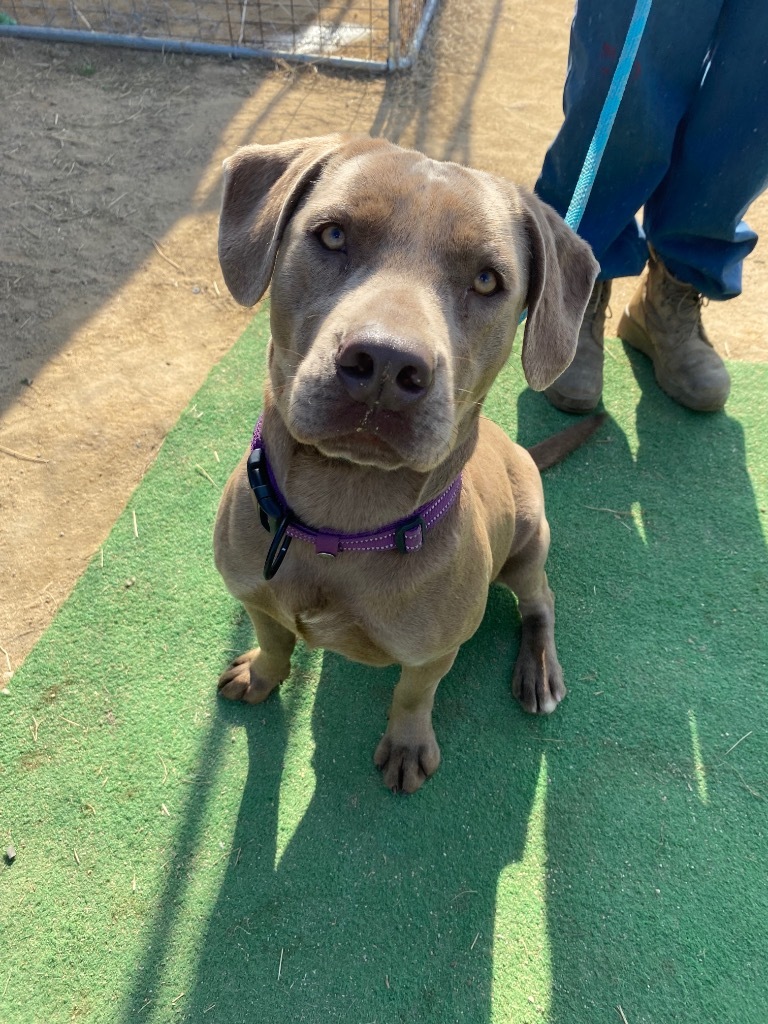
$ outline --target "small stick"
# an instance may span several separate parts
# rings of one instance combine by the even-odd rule
[[[61,719],[69,724],[77,727],[81,729],[85,732],[87,731],[85,727],[78,723],[62,715],[61,714]]]
[[[173,1005],[181,999],[185,994],[185,992],[180,993],[176,998],[171,1001],[171,1005]]]
[[[13,674],[12,664],[8,653],[5,648],[0,645],[0,651],[5,657],[8,669],[9,677]]]
[[[197,471],[211,483],[214,487],[216,486],[215,482],[211,476],[207,472],[204,468],[197,464],[195,467]]]
[[[183,272],[182,268],[165,253],[158,242],[153,238],[151,238],[154,248],[161,257],[174,268],[181,272]]]
[[[83,23],[89,31],[93,32],[94,31],[91,25],[87,19],[78,8],[74,3],[72,5],[73,9],[77,16]]]
[[[164,770],[164,774],[162,782],[165,783],[168,777],[168,771],[167,766],[161,755],[158,753],[158,757],[160,760]]]
[[[138,533],[137,519],[135,510],[132,511],[133,523],[133,527],[134,535],[137,539],[139,535]]]
[[[136,879],[135,872],[132,879],[131,887],[133,892],[137,891],[136,890]]]
[[[77,864],[80,865],[81,863],[80,859],[76,850],[77,849],[73,849],[74,858]]]
[[[0,451],[8,455],[16,458],[20,460],[41,464],[47,464],[49,460],[24,454],[2,445],[0,445]]]
[[[631,529],[629,525],[623,521],[621,517],[631,516],[632,515],[631,511],[621,511],[605,507],[583,506],[585,508],[589,510],[608,512],[614,515],[621,524],[631,532]]]
[[[183,269],[165,254],[157,240],[149,232],[139,227],[135,227],[139,232],[149,238],[158,254],[167,262],[176,269],[183,273]],[[134,114],[123,120],[132,120],[144,112],[140,110]],[[115,123],[120,125],[124,121],[119,121]]]
[[[11,977],[12,975],[12,971],[9,971],[9,974],[4,987],[3,994],[3,998],[6,995]]]
[[[617,510],[610,508],[606,507],[584,506],[583,507],[589,510],[602,511],[611,513],[617,516],[631,516],[631,511],[625,511]]]
[[[171,816],[169,811],[164,803],[162,804],[161,805],[161,813],[166,816]]]
[[[283,962],[284,948],[281,948],[281,951],[278,972],[277,977],[278,983],[281,978],[282,964]]]
[[[462,890],[452,898],[451,902],[452,902],[464,895],[471,894],[477,894],[477,890]]]
[[[628,1022],[623,1010],[620,1004],[617,1008],[617,1009],[621,1017],[623,1024],[628,1024]]]
[[[731,770],[738,776],[742,784],[748,792],[755,797],[761,800],[765,798],[761,794],[750,787],[745,780],[740,772],[733,766],[731,766]]]
[[[247,4],[248,0],[243,0],[242,7],[242,13],[241,18],[240,31],[238,41],[238,45],[243,46],[244,30],[245,23]]]
[[[33,740],[36,744],[37,741],[39,725],[39,721],[33,716],[32,719],[34,725],[30,726],[32,732]]]
[[[474,947],[480,935],[480,932],[478,932],[475,937],[470,947],[470,950],[474,949]]]
[[[732,751],[742,742],[752,734],[752,730],[743,736],[726,751],[723,755],[723,759]]]

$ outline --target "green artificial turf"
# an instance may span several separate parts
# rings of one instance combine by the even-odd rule
[[[216,677],[230,657],[251,645],[250,626],[211,566],[211,531],[221,486],[247,443],[259,406],[267,321],[263,312],[187,409],[75,591],[0,699],[0,838],[16,847],[16,862],[0,866],[0,1022],[287,1024],[291,1022],[535,1024],[764,1024],[768,1019],[766,936],[768,925],[766,728],[768,697],[768,565],[765,528],[768,503],[768,367],[733,365],[733,393],[726,413],[701,417],[677,407],[655,388],[646,360],[609,343],[605,397],[612,419],[588,445],[544,477],[552,532],[550,580],[557,597],[559,650],[571,695],[549,719],[528,718],[510,697],[510,675],[519,637],[514,600],[494,587],[484,623],[439,689],[434,720],[443,755],[440,771],[415,797],[396,797],[384,789],[371,761],[396,675],[299,648],[293,677],[261,707],[234,706],[215,698]],[[534,443],[569,421],[524,387],[516,356],[488,400],[487,411],[524,443]]]

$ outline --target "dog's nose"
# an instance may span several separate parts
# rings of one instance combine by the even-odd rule
[[[336,354],[337,375],[352,398],[358,401],[370,404],[377,403],[383,408],[395,411],[400,411],[423,397],[429,389],[433,380],[433,364],[426,353],[418,343],[375,338],[351,338],[341,343]]]

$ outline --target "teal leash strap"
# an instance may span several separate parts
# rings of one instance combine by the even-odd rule
[[[604,104],[567,212],[564,220],[575,232],[580,223],[594,183],[636,56],[653,0],[637,0],[624,44]]]
[[[585,210],[631,72],[652,5],[652,0],[637,0],[622,50],[592,139],[564,219],[572,230],[577,231]],[[527,315],[527,310],[523,310],[519,322],[523,322]]]

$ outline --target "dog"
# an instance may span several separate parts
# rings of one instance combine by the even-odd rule
[[[378,139],[336,135],[241,148],[225,164],[218,254],[227,286],[238,303],[251,307],[271,287],[271,335],[263,410],[251,448],[226,484],[214,529],[215,564],[230,592],[245,606],[259,645],[236,659],[218,680],[221,697],[260,703],[288,676],[296,639],[372,666],[401,665],[385,731],[373,758],[391,790],[413,793],[437,770],[441,755],[430,719],[436,688],[483,619],[490,582],[502,582],[516,594],[523,632],[511,688],[527,712],[547,714],[566,694],[554,639],[554,603],[545,572],[549,541],[540,476],[533,457],[480,414],[484,399],[511,351],[521,312],[527,308],[521,362],[530,388],[542,391],[569,365],[598,267],[589,247],[534,195],[501,178],[425,156]],[[543,445],[538,462],[552,460]]]

